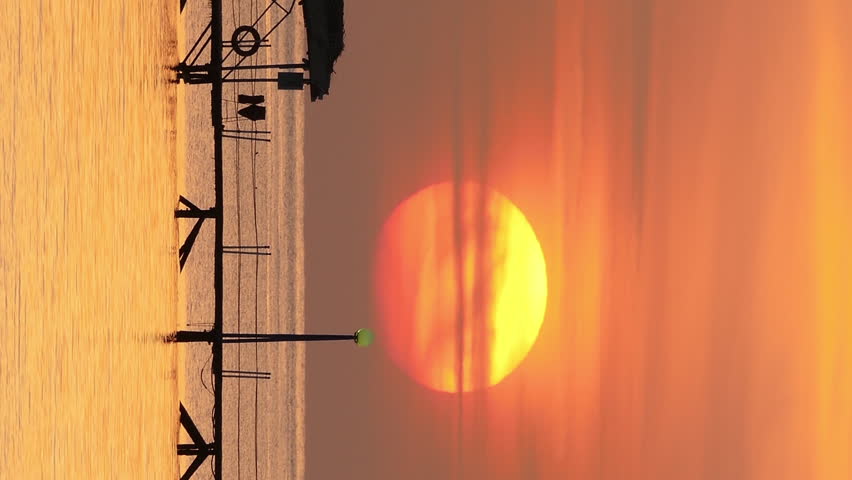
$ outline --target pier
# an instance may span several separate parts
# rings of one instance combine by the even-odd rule
[[[224,291],[224,255],[247,255],[263,257],[272,255],[269,245],[226,245],[224,241],[223,141],[271,142],[271,131],[259,128],[243,129],[226,128],[223,113],[223,89],[225,85],[269,83],[276,85],[278,90],[299,92],[308,87],[312,101],[320,100],[329,93],[332,65],[342,50],[342,17],[339,43],[327,28],[312,29],[311,25],[328,25],[329,0],[301,0],[297,6],[296,0],[271,0],[252,23],[237,26],[232,32],[223,32],[223,0],[209,0],[210,21],[179,64],[174,67],[177,81],[190,85],[209,86],[211,101],[210,114],[212,127],[215,200],[213,206],[204,209],[183,196],[179,197],[175,217],[195,221],[178,252],[181,272],[188,266],[191,253],[203,225],[213,222],[215,230],[213,278],[214,310],[212,327],[206,330],[180,330],[166,340],[179,343],[207,343],[212,350],[213,400],[212,437],[209,441],[203,438],[192,417],[183,404],[179,405],[180,423],[191,439],[191,443],[177,445],[177,454],[194,458],[180,479],[189,480],[211,456],[213,477],[217,480],[222,479],[223,450],[223,382],[227,379],[269,379],[272,372],[227,370],[223,366],[224,349],[230,344],[319,341],[349,341],[361,346],[369,345],[373,339],[372,331],[362,329],[350,334],[253,333],[225,332],[223,307]],[[291,63],[244,64],[262,48],[272,48],[272,34],[298,13],[298,6],[302,7],[307,32],[308,50],[305,57]],[[236,113],[253,124],[266,118],[263,95],[239,94],[238,101],[242,108]],[[248,73],[249,78],[239,78],[234,72]],[[180,0],[181,12],[188,0]],[[262,31],[262,25],[271,25],[267,31]]]

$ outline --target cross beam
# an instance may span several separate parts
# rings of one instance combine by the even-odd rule
[[[177,449],[178,456],[194,456],[195,458],[181,477],[181,480],[189,480],[206,459],[209,455],[215,455],[216,443],[207,443],[192,420],[182,403],[179,403],[180,415],[180,423],[189,435],[193,443],[185,444],[178,444]]]

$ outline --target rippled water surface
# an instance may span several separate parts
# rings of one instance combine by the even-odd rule
[[[178,2],[108,0],[92,2],[2,2],[0,17],[0,189],[0,474],[0,478],[176,478],[177,396],[175,349],[157,339],[175,328],[177,316],[177,231],[171,214],[177,197],[174,128],[174,90],[163,67],[173,61]]]

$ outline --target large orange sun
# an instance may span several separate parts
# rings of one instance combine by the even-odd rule
[[[400,204],[386,221],[378,241],[375,269],[376,298],[382,342],[395,363],[411,377],[426,387],[445,392],[469,391],[495,385],[513,371],[526,356],[536,340],[544,317],[547,293],[547,282],[544,255],[533,230],[521,211],[503,195],[473,183],[463,183],[455,192],[453,183],[441,183],[419,191]]]

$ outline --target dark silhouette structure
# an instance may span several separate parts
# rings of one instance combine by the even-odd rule
[[[217,333],[213,330],[205,331],[178,331],[168,340],[179,343],[203,342],[212,343],[218,341],[224,343],[261,343],[284,342],[323,341],[352,341],[356,343],[371,342],[372,338],[368,340],[363,338],[365,330],[361,329],[350,335],[332,334],[263,334],[241,333]]]
[[[334,66],[344,49],[344,5],[343,0],[302,0],[303,9],[308,41],[308,55],[312,78],[311,85],[311,97],[312,101],[323,98],[330,90],[331,76],[334,72]]]
[[[303,0],[299,2],[302,7],[308,43],[307,56],[300,63],[268,65],[242,65],[243,61],[257,53],[261,47],[271,47],[269,37],[294,10],[295,0],[270,0],[269,4],[252,25],[241,25],[234,30],[228,40],[221,39],[221,19],[213,15],[211,22],[199,37],[184,59],[175,68],[179,80],[189,84],[209,84],[214,82],[213,74],[223,75],[220,81],[230,83],[276,82],[281,90],[300,90],[308,84],[312,101],[320,100],[329,93],[334,66],[344,50],[344,0]],[[201,53],[209,46],[215,43],[227,50],[217,66],[212,60],[207,64],[198,64]],[[277,77],[231,78],[233,72],[239,70],[250,70],[256,72],[275,70],[302,70],[302,73],[280,71]],[[267,15],[274,16],[276,12],[282,15],[264,35],[257,28]],[[234,65],[227,66],[222,63],[233,55],[240,57]],[[211,10],[221,9],[221,0],[211,0]],[[253,111],[250,115],[261,115],[256,108],[245,107]],[[214,29],[218,35],[218,42],[213,42]],[[181,12],[185,6],[187,0],[181,0]],[[308,79],[304,78],[304,71],[311,73]],[[213,23],[219,23],[218,28],[213,28]]]
[[[187,236],[185,241],[179,249],[179,260],[180,270],[182,271],[187,260],[205,219],[216,218],[216,212],[215,208],[203,210],[198,207],[184,197],[179,195],[179,203],[189,208],[175,210],[175,218],[192,218],[197,219],[195,224]]]
[[[188,480],[197,470],[201,466],[208,456],[215,455],[216,451],[215,444],[206,442],[181,402],[179,405],[180,413],[180,423],[187,432],[192,440],[192,444],[179,444],[177,448],[178,455],[185,456],[194,456],[195,458],[182,476],[180,480]]]
[[[211,367],[214,399],[212,441],[208,442],[202,436],[185,407],[180,403],[180,423],[193,442],[176,446],[178,454],[195,457],[180,479],[189,480],[208,457],[212,457],[214,480],[222,479],[223,383],[225,378],[266,380],[270,378],[270,372],[223,370],[223,352],[226,344],[307,341],[353,341],[360,346],[372,344],[373,334],[368,330],[360,330],[350,335],[230,333],[223,331],[223,256],[228,255],[270,256],[269,245],[224,245],[223,141],[269,141],[270,131],[253,126],[249,128],[226,128],[223,112],[223,87],[228,84],[235,88],[244,83],[275,82],[279,90],[302,90],[309,84],[312,102],[321,99],[328,94],[335,63],[344,50],[343,0],[301,0],[308,38],[308,55],[298,63],[263,65],[242,64],[261,49],[271,47],[270,35],[295,11],[296,0],[271,0],[253,23],[239,26],[227,35],[223,31],[223,0],[209,0],[210,21],[181,62],[174,67],[178,80],[188,84],[210,85],[213,138],[214,183],[215,201],[212,207],[202,208],[180,195],[175,218],[194,219],[194,224],[179,250],[180,270],[184,268],[203,224],[209,219],[215,226],[213,279],[214,313],[212,328],[204,331],[178,331],[166,339],[172,342],[198,342],[210,344],[212,351]],[[238,109],[233,115],[250,121],[252,125],[265,121],[267,114],[264,95],[237,94]],[[257,29],[263,25],[271,25],[266,33],[262,33]],[[209,52],[209,60],[205,64],[201,59],[204,52]],[[235,71],[249,73],[251,77],[243,78]],[[184,10],[187,0],[180,0],[180,10]],[[278,72],[270,76],[260,76],[269,71]]]

